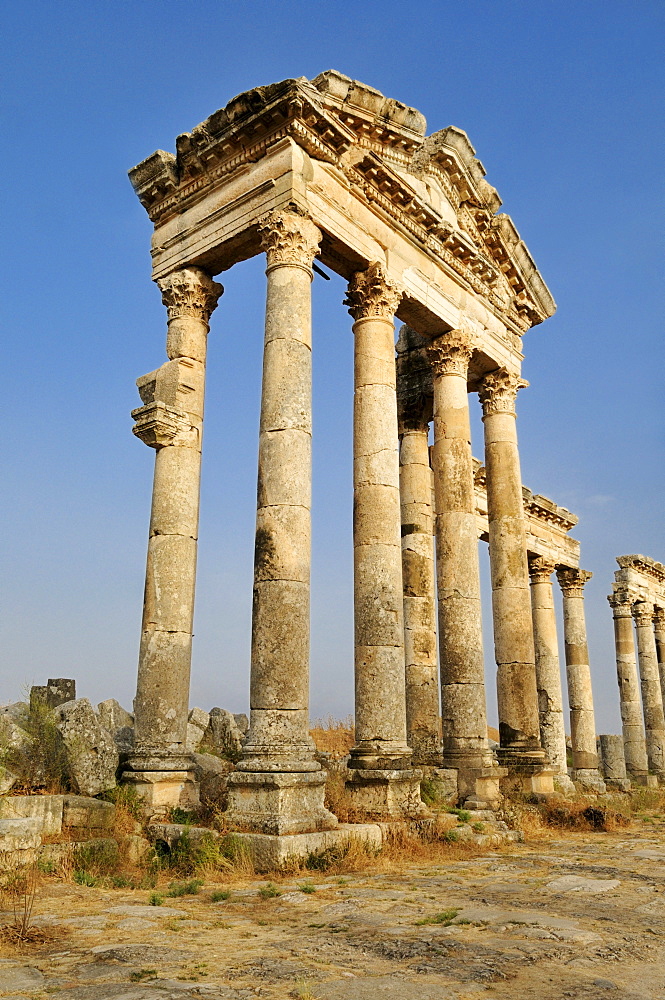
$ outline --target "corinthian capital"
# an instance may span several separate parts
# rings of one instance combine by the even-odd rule
[[[530,578],[532,583],[549,583],[552,574],[557,565],[553,561],[541,556],[533,556],[528,560]]]
[[[387,277],[381,264],[373,261],[366,270],[357,272],[352,276],[344,302],[354,320],[369,318],[381,318],[392,319],[402,297],[402,291],[398,284]]]
[[[590,571],[586,571],[578,568],[570,567],[559,567],[556,572],[558,581],[563,593],[567,597],[582,597],[584,586],[593,575]]]
[[[654,607],[654,626],[658,631],[665,630],[665,608],[661,607]]]
[[[198,268],[193,267],[176,271],[157,282],[162,294],[162,300],[167,309],[169,320],[184,317],[200,319],[207,324],[224,290],[222,285],[212,280],[207,273]]]
[[[299,266],[311,271],[313,261],[320,251],[319,245],[323,234],[312,221],[292,211],[275,209],[260,221],[259,228],[262,250],[266,251],[268,269],[281,265],[290,265]]]
[[[527,387],[529,383],[518,376],[504,369],[496,369],[483,377],[479,391],[479,396],[483,409],[484,416],[498,412],[505,412],[514,413],[517,393],[521,388]]]
[[[446,375],[459,375],[467,378],[469,364],[474,348],[471,335],[466,329],[452,330],[434,339],[427,347],[427,354],[435,377]]]
[[[627,617],[631,617],[632,613],[631,602],[630,596],[627,590],[619,588],[615,590],[607,599],[613,611],[614,618]]]
[[[637,627],[643,626],[652,627],[654,616],[654,608],[651,603],[644,601],[638,601],[632,605],[632,613]]]

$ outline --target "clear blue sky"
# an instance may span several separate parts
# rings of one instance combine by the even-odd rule
[[[2,580],[0,700],[17,698],[23,685],[53,676],[76,676],[80,693],[96,701],[113,695],[129,707],[134,692],[153,456],[131,433],[130,410],[139,403],[133,380],[164,361],[165,318],[158,291],[150,280],[150,222],[128,183],[125,171],[157,148],[174,149],[175,137],[251,86],[335,68],[423,111],[430,132],[451,124],[465,129],[559,304],[556,316],[526,336],[524,373],[532,387],[520,394],[518,427],[525,484],[578,512],[583,567],[593,570],[587,609],[599,731],[617,732],[619,724],[610,609],[606,603],[617,553],[640,552],[665,561],[663,512],[662,181],[663,6],[649,0],[424,0],[420,3],[168,0],[24,2],[4,5],[0,99],[2,110],[2,325],[4,330]],[[260,368],[264,294],[263,262],[256,258],[223,275],[226,292],[213,319],[210,348],[192,703],[246,711]],[[345,714],[352,709],[351,504],[351,333],[340,280],[314,282],[315,348],[315,417],[312,714]],[[488,693],[494,704],[492,656],[488,633]],[[480,422],[475,416],[474,451],[481,456]]]

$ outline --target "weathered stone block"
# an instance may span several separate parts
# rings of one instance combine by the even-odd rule
[[[322,855],[329,851],[342,852],[354,841],[362,843],[368,851],[377,851],[381,849],[383,838],[380,826],[373,824],[340,824],[336,829],[283,836],[270,835],[253,832],[238,832],[233,834],[251,853],[257,871],[268,871],[280,868],[294,861],[303,861],[312,855]]]
[[[41,825],[41,834],[46,835],[56,835],[60,833],[62,828],[64,795],[16,795],[0,798],[0,817],[9,819],[20,818],[32,818],[38,820]]]
[[[222,811],[226,809],[227,801],[227,783],[229,774],[234,770],[234,765],[229,761],[209,753],[193,753],[192,757],[194,765],[194,776],[199,785],[199,792],[201,804]]]
[[[224,817],[229,826],[263,833],[280,835],[301,833],[336,828],[337,818],[323,806],[326,771],[284,773],[280,772],[248,772],[236,771],[228,776],[228,807]]]
[[[9,818],[0,820],[0,869],[13,868],[25,864],[31,863],[36,859],[38,850],[41,844],[41,821],[35,818]]]
[[[416,769],[391,770],[369,769],[350,769],[345,788],[351,799],[351,809],[359,818],[376,819],[396,819],[426,817],[431,815],[421,799],[420,788],[421,771]]]
[[[90,797],[79,795],[64,795],[63,800],[62,825],[66,827],[83,828],[89,830],[107,830],[112,828],[115,818],[115,807],[112,803]]]
[[[161,771],[139,771],[135,772],[127,770],[122,775],[123,783],[132,784],[147,814],[151,816],[165,815],[173,806],[189,810],[197,808],[200,803],[198,783],[193,778],[193,772],[185,770]]]
[[[30,693],[30,711],[35,710],[40,704],[52,709],[56,708],[60,705],[76,699],[76,684],[75,679],[57,678],[48,680],[46,685],[32,687]]]
[[[61,736],[65,747],[70,775],[82,795],[94,796],[115,786],[119,757],[113,738],[101,724],[88,699],[83,698],[60,705],[56,708],[57,728]]]
[[[210,712],[208,725],[204,737],[202,750],[207,746],[211,747],[218,753],[236,760],[242,749],[243,733],[238,726],[234,715],[223,709],[215,707]]]

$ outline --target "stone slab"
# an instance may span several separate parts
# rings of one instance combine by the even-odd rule
[[[41,824],[41,831],[43,835],[56,835],[61,833],[62,826],[64,795],[17,795],[0,798],[0,818],[6,819],[27,818],[37,819]]]
[[[596,894],[612,890],[618,888],[621,884],[619,880],[590,878],[573,875],[564,875],[546,884],[546,888],[558,892],[579,892],[591,894]]]
[[[13,993],[20,990],[30,992],[34,992],[41,991],[45,984],[45,979],[42,973],[38,969],[27,966],[16,966],[18,967],[0,968],[0,992],[5,993]]]
[[[304,860],[311,854],[322,854],[329,850],[342,849],[347,846],[354,840],[358,840],[372,850],[380,850],[383,840],[382,832],[379,824],[340,824],[337,829],[302,834],[276,835],[242,832],[234,832],[233,836],[248,846],[258,870],[268,870],[281,867],[289,861],[296,859]]]
[[[446,989],[439,984],[427,984],[420,981],[409,981],[395,975],[363,977],[350,975],[346,978],[317,984],[313,995],[322,1000],[458,1000],[458,992]]]

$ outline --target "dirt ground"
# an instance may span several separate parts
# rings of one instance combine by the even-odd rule
[[[37,895],[36,923],[53,936],[49,942],[18,952],[6,944],[0,953],[0,996],[38,1000],[55,995],[61,1000],[183,1000],[191,997],[232,1000],[249,997],[335,1000],[559,1000],[564,997],[588,1000],[662,1000],[665,996],[665,822],[639,823],[613,833],[572,833],[506,847],[480,856],[435,865],[403,867],[399,872],[328,877],[314,873],[309,878],[274,879],[280,894],[264,899],[267,878],[233,884],[229,899],[212,903],[211,893],[225,886],[205,884],[198,895],[164,900],[162,907],[148,905],[150,892],[91,888],[46,880]],[[309,882],[316,890],[301,891]]]

